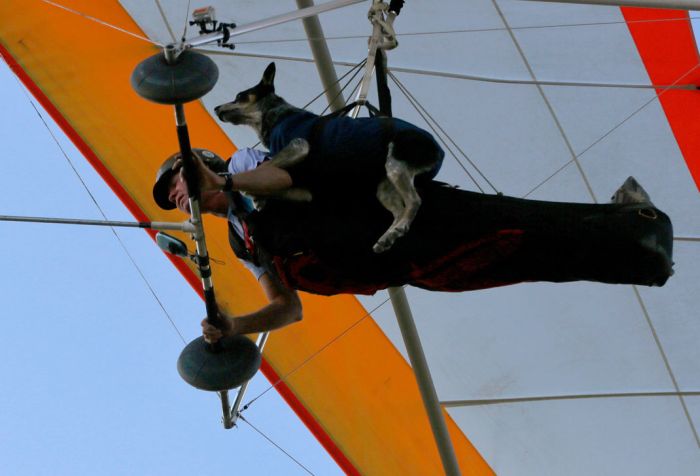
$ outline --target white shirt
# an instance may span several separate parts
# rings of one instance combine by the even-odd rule
[[[255,169],[259,165],[268,158],[265,152],[250,148],[243,148],[236,151],[232,156],[228,166],[229,172],[233,174]],[[227,218],[232,225],[236,233],[241,237],[245,236],[241,222],[234,214],[234,204],[230,204]],[[266,271],[264,268],[257,266],[250,262],[245,260],[240,260],[253,274],[258,280]],[[249,201],[244,195],[243,200]]]

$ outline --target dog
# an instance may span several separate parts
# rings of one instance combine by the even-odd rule
[[[283,154],[294,158],[293,166],[300,161],[300,152],[305,150],[313,159],[306,170],[312,170],[305,177],[314,200],[339,190],[346,184],[366,184],[379,201],[393,216],[393,222],[373,246],[374,253],[381,253],[390,249],[398,239],[407,233],[421,205],[421,200],[415,185],[416,179],[433,179],[440,167],[445,154],[432,136],[427,132],[399,119],[377,117],[356,119],[340,116],[328,119],[293,106],[275,94],[274,80],[276,69],[274,63],[269,63],[258,84],[237,94],[234,101],[217,106],[214,111],[221,121],[253,128],[263,144],[274,155]]]

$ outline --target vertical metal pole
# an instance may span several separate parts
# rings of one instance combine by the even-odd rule
[[[223,416],[222,422],[225,429],[231,429],[234,425],[231,414],[230,407],[229,399],[228,390],[224,390],[219,392],[218,391],[221,401]]]
[[[461,474],[442,410],[422,347],[404,289],[399,287],[388,288],[388,290],[402,335],[432,429],[445,472],[449,476]]]
[[[407,350],[434,436],[445,472],[449,476],[456,476],[461,474],[441,407],[439,403],[427,362],[424,355],[418,334],[406,296],[403,288],[397,287],[388,290]],[[380,40],[381,28],[375,23],[368,53],[368,59],[358,98],[365,100],[375,65],[376,50]],[[316,58],[317,64],[321,61],[329,64],[317,66],[324,85],[332,79],[323,77],[327,66],[332,67],[331,57],[325,58]],[[350,112],[350,117],[357,117],[361,108],[357,107]]]
[[[184,110],[184,106],[180,104],[175,104],[175,115],[178,139],[180,147],[185,177],[188,186],[191,221],[196,230],[193,235],[196,245],[198,259],[197,263],[202,284],[207,314],[207,321],[216,327],[221,327],[221,322],[215,297],[208,254],[199,202],[200,194],[199,175],[192,157],[192,153]],[[213,344],[211,349],[218,349],[219,345]]]
[[[333,64],[326,40],[319,20],[317,16],[304,18],[302,21],[323,87],[326,92],[326,97],[332,111],[336,111],[344,106],[344,100]],[[313,0],[296,0],[297,5],[300,9],[314,6]]]

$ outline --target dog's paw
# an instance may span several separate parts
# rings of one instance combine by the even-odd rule
[[[378,254],[386,251],[390,249],[394,244],[396,240],[405,235],[408,230],[408,226],[399,226],[391,228],[384,233],[373,247],[373,251]]]
[[[294,138],[289,142],[288,147],[293,148],[296,153],[304,156],[308,155],[310,148],[308,141],[302,138]]]
[[[387,250],[391,247],[391,245],[387,246],[382,243],[378,242],[374,244],[372,250],[373,248],[374,253],[378,254],[382,253]]]

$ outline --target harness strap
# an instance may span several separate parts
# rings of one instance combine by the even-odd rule
[[[243,237],[246,249],[251,256],[255,257],[255,248],[251,237],[248,228],[246,221],[241,220],[241,224],[244,232],[244,237]]]
[[[357,106],[361,105],[366,107],[369,113],[370,117],[375,117],[382,118],[388,116],[367,101],[353,101],[342,108],[333,112],[320,117],[313,126],[309,135],[309,143],[313,146],[322,135],[326,123],[334,118],[347,116],[348,113]],[[386,139],[386,137],[391,137],[392,127],[387,128],[386,121],[382,121],[382,129]]]
[[[373,105],[367,101],[353,101],[342,108],[326,115],[320,117],[323,120],[327,120],[336,117],[346,116],[349,112],[357,106],[365,106],[368,110],[370,117],[381,116],[387,116],[378,109]]]
[[[231,247],[238,258],[251,262],[257,266],[260,266],[254,243],[248,230],[247,219],[250,214],[247,208],[243,198],[238,192],[227,193],[230,203],[232,212],[238,219],[243,229],[243,237],[239,236],[230,221],[228,222],[229,234],[229,242]]]

